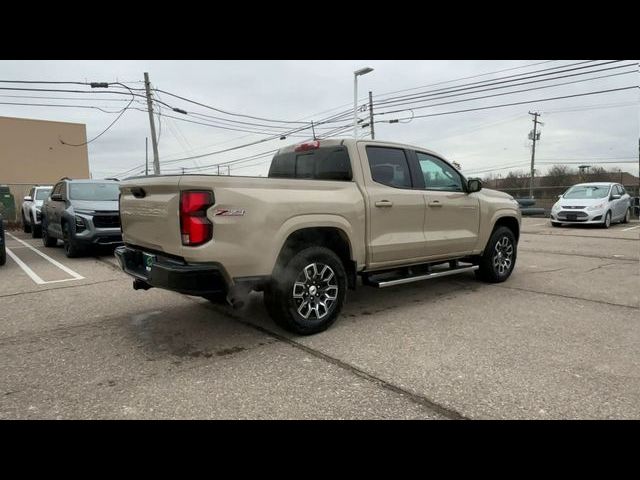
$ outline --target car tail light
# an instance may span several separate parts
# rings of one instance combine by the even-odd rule
[[[212,239],[213,235],[213,226],[206,215],[207,209],[214,204],[213,193],[209,191],[185,191],[181,193],[180,206],[180,220],[182,244],[188,246],[195,246],[203,244]]]
[[[320,142],[317,140],[314,141],[306,142],[299,145],[295,147],[295,152],[305,151],[317,149],[320,147]]]

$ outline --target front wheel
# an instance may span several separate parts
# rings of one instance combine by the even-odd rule
[[[517,253],[517,244],[513,232],[507,227],[501,226],[493,232],[479,261],[479,268],[476,272],[477,277],[482,280],[491,283],[498,283],[503,282],[508,279],[512,272],[515,265]]]
[[[326,330],[338,317],[345,301],[347,284],[346,272],[342,262],[334,252],[326,248],[313,246],[305,249],[297,254],[275,275],[270,285],[265,290],[265,305],[270,316],[281,327],[291,332],[302,335],[309,335]]]
[[[551,225],[554,227],[561,227],[561,223],[559,222],[553,222],[552,220]]]
[[[31,223],[28,223],[23,212],[22,217],[23,229],[24,233],[30,233],[32,230]]]
[[[49,234],[48,229],[48,225],[43,218],[41,226],[41,233],[43,245],[46,247],[55,247],[57,244],[57,240],[55,237],[51,237]]]
[[[72,237],[70,227],[68,223],[66,223],[63,228],[63,238],[65,255],[69,258],[74,258],[80,256],[82,252],[81,248],[77,244]]]
[[[625,215],[622,221],[622,223],[626,224],[629,223],[630,219],[631,212],[629,207],[625,213]]]
[[[603,228],[607,229],[609,228],[611,224],[611,220],[612,216],[611,211],[608,211],[605,216],[605,218],[602,225]]]

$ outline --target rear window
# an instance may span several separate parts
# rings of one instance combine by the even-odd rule
[[[352,180],[352,174],[350,160],[346,147],[340,146],[336,147],[329,147],[308,151],[283,153],[274,157],[272,161],[268,176],[272,178],[292,178],[305,179],[328,180],[348,181]]]

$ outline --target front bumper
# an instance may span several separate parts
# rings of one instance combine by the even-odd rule
[[[145,252],[141,250],[125,245],[116,248],[115,255],[123,271],[138,280],[149,286],[170,290],[185,294],[199,296],[205,296],[214,294],[227,293],[229,289],[229,283],[226,279],[227,275],[222,266],[214,263],[206,264],[190,264],[174,258],[167,257],[155,252]]]
[[[563,223],[595,224],[603,224],[605,212],[601,210],[590,211],[586,210],[560,210],[556,212],[552,211],[550,215],[551,220],[556,222]]]

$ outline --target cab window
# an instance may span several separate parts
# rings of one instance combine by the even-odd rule
[[[421,172],[424,178],[425,189],[429,190],[452,191],[463,191],[462,181],[461,177],[455,169],[442,160],[431,155],[419,152],[416,153]]]
[[[373,181],[390,187],[411,189],[412,187],[410,172],[407,158],[404,150],[396,148],[371,146],[366,147],[367,156]]]

